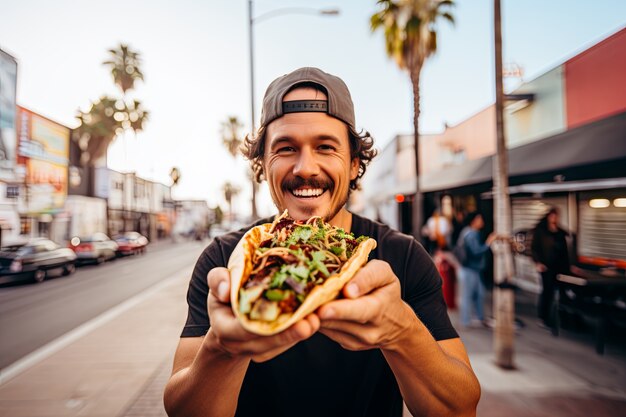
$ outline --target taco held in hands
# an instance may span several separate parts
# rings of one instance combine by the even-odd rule
[[[287,211],[273,222],[254,227],[243,236],[229,259],[228,268],[231,274],[231,303],[234,313],[246,330],[261,335],[271,335],[284,330],[314,311],[323,304],[336,298],[343,287],[367,261],[370,251],[376,247],[376,240],[363,236],[355,239],[353,235],[324,222],[320,217],[313,217],[306,221],[295,221],[287,216]]]

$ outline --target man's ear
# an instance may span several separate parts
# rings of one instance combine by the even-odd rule
[[[350,180],[355,180],[357,177],[359,172],[360,164],[360,160],[357,156],[357,158],[355,158],[351,161],[350,174]]]

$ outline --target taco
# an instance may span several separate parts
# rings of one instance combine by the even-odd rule
[[[254,227],[243,236],[229,259],[228,266],[231,276],[231,303],[234,313],[246,330],[261,335],[272,335],[284,330],[314,311],[320,306],[336,298],[344,286],[367,261],[370,251],[376,247],[376,240],[363,236],[356,238],[350,233],[326,223],[319,217],[313,217],[305,221],[293,221],[286,211],[273,222]]]

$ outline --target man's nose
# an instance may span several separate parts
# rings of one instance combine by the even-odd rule
[[[299,154],[298,158],[295,165],[293,169],[293,174],[297,176],[304,177],[309,177],[318,175],[320,172],[319,164],[313,151],[308,149],[303,149]]]

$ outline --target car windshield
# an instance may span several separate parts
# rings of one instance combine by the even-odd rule
[[[20,249],[24,247],[26,245],[21,244],[19,245],[11,245],[3,246],[0,250],[3,252],[16,252]]]
[[[0,252],[5,253],[14,253],[18,255],[19,256],[28,254],[33,252],[33,247],[29,245],[25,244],[17,244],[13,245],[9,245],[5,246],[0,249]]]

